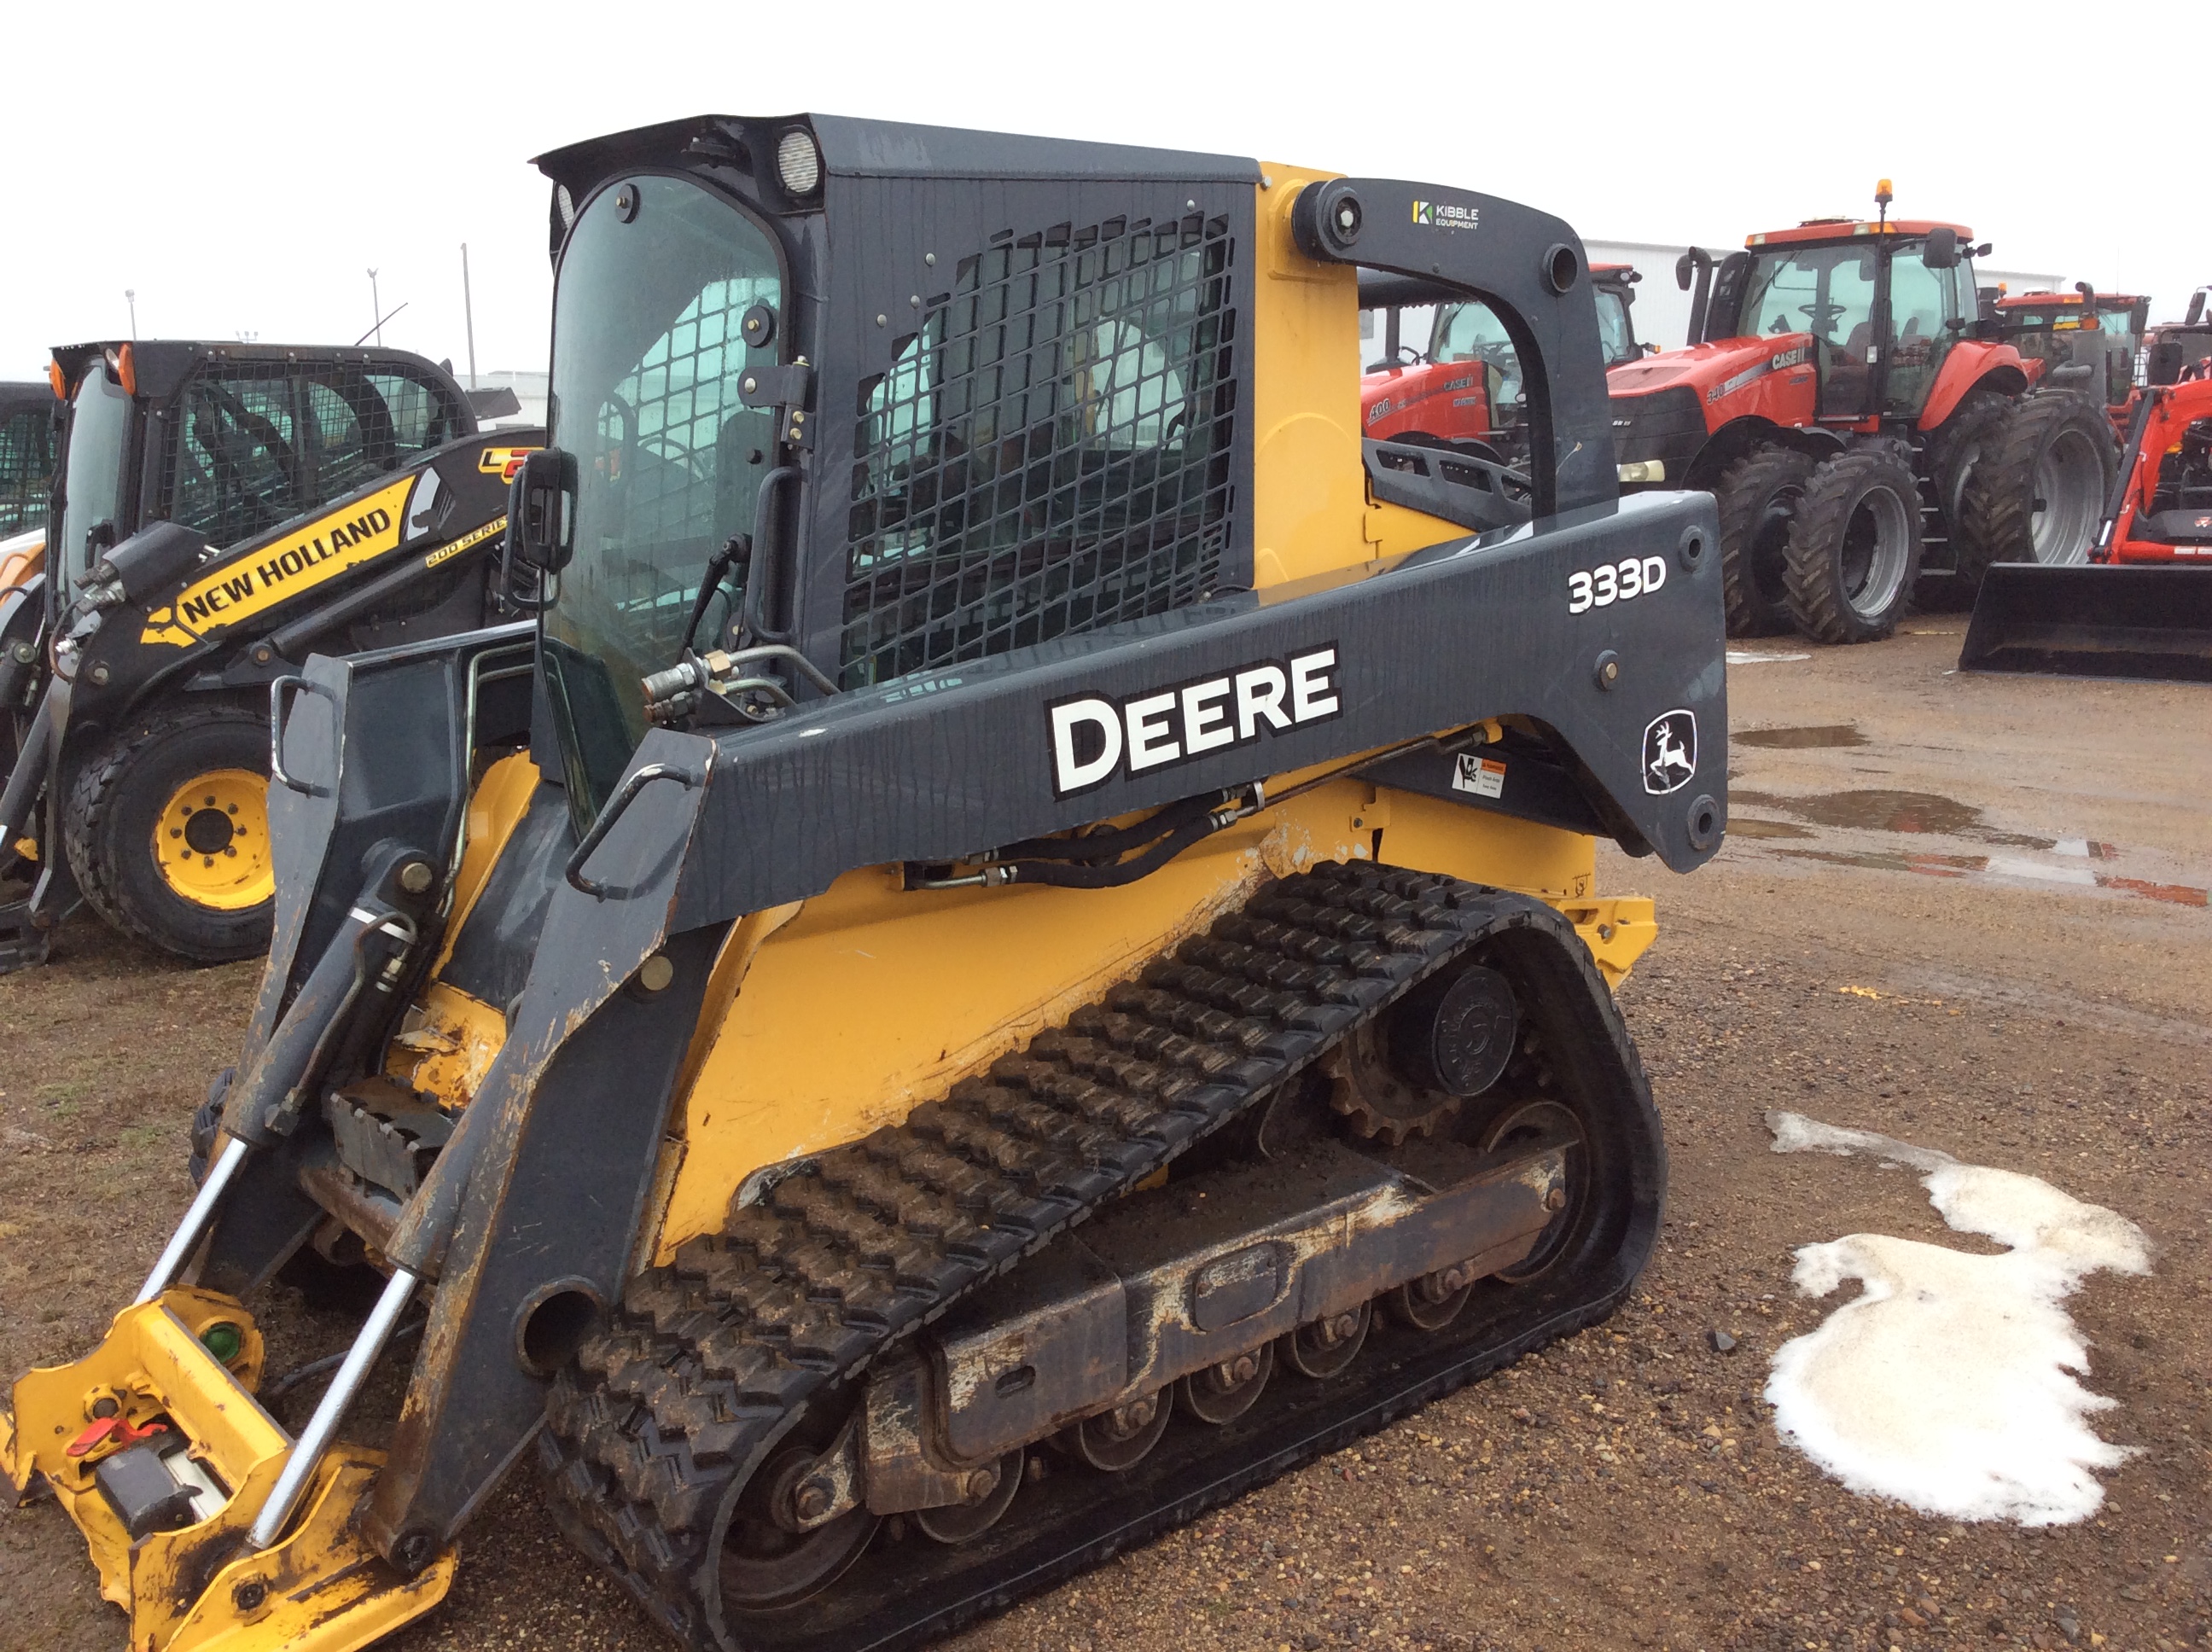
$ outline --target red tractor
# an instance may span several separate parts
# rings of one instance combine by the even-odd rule
[[[1382,359],[1370,362],[1362,380],[1363,434],[1370,439],[1452,445],[1474,443],[1484,457],[1521,462],[1527,455],[1520,425],[1522,393],[1517,357],[1503,324],[1487,305],[1438,291],[1433,297],[1421,282],[1368,275],[1361,282],[1362,306],[1382,318]],[[1645,349],[1636,339],[1630,312],[1638,273],[1627,264],[1607,264],[1589,267],[1607,367],[1640,359]],[[1425,350],[1401,342],[1401,321],[1405,309],[1430,303],[1435,306]]]
[[[1961,669],[2212,682],[2212,361],[2206,359],[2204,340],[2185,333],[2191,320],[2148,346],[2146,378],[2130,410],[2121,473],[2106,507],[2104,529],[2082,567],[1993,567],[1982,586],[1960,653]]]
[[[2207,315],[2207,297],[2212,294],[2212,287],[2200,287],[2191,295],[2184,321],[2178,323],[2161,323],[2146,329],[2142,342],[2146,360],[2155,360],[2161,344],[2169,344],[2178,350],[2182,369],[2191,377],[2204,376],[2201,365],[2212,359],[2212,316]]]
[[[2143,390],[2132,417],[2124,460],[2127,469],[2111,531],[2089,556],[2091,562],[2117,564],[2189,562],[2212,574],[2212,380],[2199,364],[2175,361],[2177,372],[2196,374],[2181,382],[2150,385]]]
[[[1994,307],[2001,338],[2014,344],[2024,358],[2043,362],[2040,386],[2072,388],[2104,403],[2122,427],[2135,390],[2136,355],[2142,347],[2150,301],[2147,296],[2099,293],[2084,282],[2069,293],[2032,291],[1999,295]]]
[[[1817,220],[1749,239],[1717,266],[1693,248],[1676,270],[1686,288],[1697,269],[1689,347],[1613,367],[1608,377],[1623,489],[1695,487],[1717,495],[1729,632],[1745,636],[1795,627],[1820,641],[1857,642],[1890,635],[1911,601],[1923,564],[1972,586],[1996,561],[2081,562],[2094,540],[2116,462],[2116,442],[2101,404],[2074,391],[2036,389],[2043,366],[1998,336],[2001,323],[1981,316],[1971,260],[1988,252],[1958,223],[1887,219],[1891,189],[1882,181],[1878,221]]]

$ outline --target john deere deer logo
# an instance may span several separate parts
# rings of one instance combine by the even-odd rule
[[[1664,795],[1682,787],[1695,776],[1697,763],[1696,719],[1692,710],[1677,709],[1654,720],[1646,728],[1643,744],[1643,784],[1648,794]]]

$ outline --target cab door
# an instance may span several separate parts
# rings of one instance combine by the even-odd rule
[[[1949,269],[1930,269],[1924,261],[1924,244],[1916,243],[1894,249],[1888,260],[1887,364],[1883,374],[1882,411],[1888,416],[1917,420],[1925,404],[1949,349],[1962,335],[1972,311],[1968,307],[1973,289],[1971,265],[1963,260]]]

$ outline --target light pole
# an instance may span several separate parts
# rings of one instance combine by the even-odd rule
[[[131,338],[134,343],[137,340],[137,331],[135,310],[135,289],[125,289],[125,295],[130,309]]]
[[[382,316],[377,283],[378,270],[370,267],[367,272],[372,285],[372,302],[373,331],[377,346],[381,346],[381,323]]]
[[[472,391],[477,387],[476,360],[474,349],[472,312],[467,243],[462,243],[460,246],[464,288],[465,309],[469,374],[469,386]]]

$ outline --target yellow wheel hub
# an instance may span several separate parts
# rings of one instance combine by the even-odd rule
[[[246,769],[225,768],[202,774],[178,787],[167,800],[156,825],[153,845],[155,859],[165,884],[181,898],[202,907],[225,912],[252,908],[273,898],[275,881],[268,835],[267,778]]]

